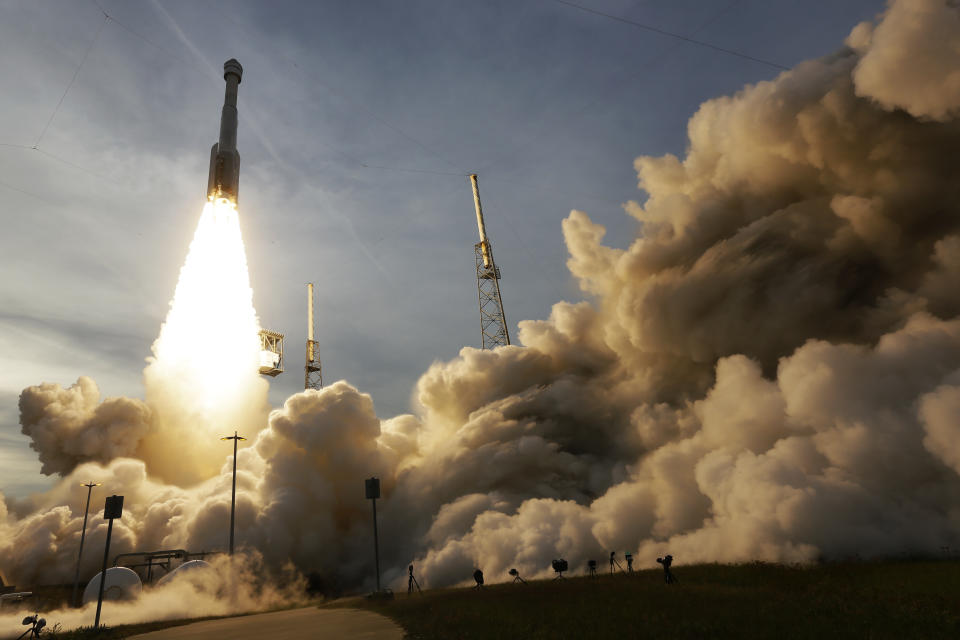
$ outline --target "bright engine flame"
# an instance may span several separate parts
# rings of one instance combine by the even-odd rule
[[[182,437],[194,452],[196,472],[182,474],[179,468],[191,466],[184,457],[169,460],[164,475],[173,482],[188,476],[192,482],[214,471],[224,458],[216,454],[210,462],[198,462],[215,436],[258,427],[265,406],[267,385],[258,374],[260,356],[259,323],[253,304],[245,252],[235,205],[223,198],[212,200],[205,205],[185,262],[181,270],[168,315],[153,346],[154,355],[145,371],[147,398],[158,409],[162,432],[155,435],[155,449],[159,454],[163,448],[159,438]]]
[[[154,346],[154,352],[158,362],[177,371],[177,376],[189,383],[202,407],[209,409],[234,401],[238,385],[256,373],[259,363],[259,323],[253,305],[246,258],[235,205],[225,199],[218,199],[205,205],[178,282],[166,321]]]

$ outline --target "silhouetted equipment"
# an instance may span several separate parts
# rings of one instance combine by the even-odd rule
[[[625,573],[622,566],[615,556],[615,551],[611,551],[609,556],[610,572],[613,575],[615,567],[621,571]]]
[[[283,345],[284,335],[270,330],[262,329],[258,332],[261,346],[260,351],[260,362],[258,370],[260,374],[267,375],[271,377],[275,377],[284,371],[283,366]]]
[[[380,482],[378,478],[374,477],[365,480],[365,488],[366,498],[372,500],[373,513],[374,548],[375,552],[376,588],[376,592],[380,592],[379,552],[378,549],[378,533],[376,509],[376,501],[380,496]]]
[[[511,568],[508,573],[514,578],[513,583],[518,583],[527,584],[525,580],[520,576],[518,570],[515,568]]]
[[[25,617],[22,622],[23,625],[30,625],[29,629],[19,636],[17,640],[20,640],[24,638],[39,638],[41,634],[41,630],[46,626],[46,621],[44,618],[40,618],[38,613],[32,616]]]
[[[179,580],[184,576],[189,576],[202,579],[204,575],[215,575],[216,572],[208,562],[201,560],[192,560],[182,564],[164,576],[158,581],[157,585],[160,586],[167,584],[175,580]]]
[[[667,555],[661,558],[659,556],[656,561],[663,566],[665,581],[668,584],[672,584],[676,582],[675,576],[672,573],[670,568],[672,564],[673,559],[672,555]]]
[[[20,602],[27,598],[32,596],[33,592],[19,592],[11,591],[0,594],[0,608],[2,608],[5,603],[15,603]]]
[[[477,175],[470,176],[475,205],[480,242],[475,245],[475,251],[479,306],[481,319],[482,349],[488,349],[511,344],[506,322],[499,285],[500,273],[494,262],[491,244],[486,235],[484,219],[479,194]]]
[[[92,488],[96,486],[100,486],[102,483],[89,482],[80,484],[88,489],[88,493],[86,503],[80,543],[75,573],[75,577],[71,602],[72,606],[79,606],[78,597],[78,590],[80,566],[85,538],[85,533],[88,517]]]
[[[314,337],[314,307],[313,284],[308,282],[307,297],[308,315],[307,324],[308,334],[306,344],[304,389],[321,389],[323,385],[322,380],[321,362],[319,356],[318,344]]]
[[[592,577],[597,577],[597,560],[589,560],[588,562],[589,576]]]
[[[408,596],[414,592],[415,587],[416,591],[422,593],[422,590],[414,575],[413,569],[415,569],[411,563],[408,568]]]
[[[232,483],[231,506],[230,532],[229,541],[229,555],[234,555],[234,536],[235,514],[236,490],[237,449],[238,441],[247,439],[238,435],[236,430],[234,436],[221,437],[221,440],[233,440],[233,474]]]
[[[558,574],[555,579],[564,579],[563,572],[568,570],[568,564],[567,560],[563,559],[554,559],[551,564],[554,571]]]
[[[96,611],[94,629],[100,628],[99,627],[104,590],[106,579],[108,557],[111,538],[112,534],[113,520],[121,518],[124,498],[123,496],[113,495],[106,498],[103,516],[108,522],[108,529],[106,538],[102,572],[98,592],[98,598]]]
[[[182,549],[146,551],[123,553],[114,557],[113,563],[114,567],[121,565],[121,559],[125,559],[122,566],[134,570],[146,568],[146,574],[144,582],[148,584],[153,581],[153,568],[161,568],[167,576],[177,568],[172,566],[173,561],[177,560],[181,561],[181,565],[200,559],[204,559],[208,556],[223,553],[222,551],[210,551],[192,552]],[[125,560],[129,558],[132,562]]]
[[[238,195],[240,157],[236,147],[237,138],[238,113],[237,108],[238,86],[241,81],[243,69],[236,59],[230,59],[224,65],[224,78],[226,85],[224,103],[222,108],[219,140],[211,148],[207,193],[207,198],[211,200],[223,198],[237,205]]]
[[[626,554],[625,552],[625,559],[627,563],[628,572],[631,573],[633,572],[633,557],[631,553],[627,552]]]
[[[482,570],[478,568],[473,572],[473,577],[476,583],[473,589],[481,589],[484,584],[484,579]]]

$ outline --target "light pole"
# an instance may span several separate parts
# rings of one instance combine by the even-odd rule
[[[246,438],[238,435],[236,430],[234,436],[221,437],[221,440],[234,440],[233,463],[233,476],[232,487],[231,508],[230,531],[229,555],[234,555],[234,535],[235,513],[236,483],[237,455],[237,449],[238,441],[242,440],[246,440]]]
[[[105,584],[107,577],[107,566],[109,555],[109,549],[111,540],[113,521],[122,517],[122,513],[124,496],[114,495],[106,498],[103,516],[104,519],[108,520],[108,528],[106,538],[102,572],[101,570],[94,629],[99,629],[103,597],[105,589]]]
[[[87,497],[80,543],[74,581],[72,602],[74,606],[79,606],[77,599],[80,566],[85,538],[85,531],[87,523],[89,507],[91,496],[92,488],[96,486],[101,486],[102,483],[87,482],[80,485],[88,488],[88,495]]]
[[[376,507],[376,501],[380,496],[380,482],[378,478],[373,477],[365,480],[365,490],[366,498],[372,500],[374,539],[375,559],[376,581],[376,593],[380,595],[380,579],[379,562],[378,539]]]

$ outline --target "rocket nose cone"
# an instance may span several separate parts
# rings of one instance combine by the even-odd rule
[[[242,75],[243,69],[239,62],[235,59],[231,58],[231,59],[224,63],[224,80],[229,74],[233,74],[237,76],[238,80],[242,79]]]

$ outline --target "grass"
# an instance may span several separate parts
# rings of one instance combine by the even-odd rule
[[[402,594],[392,601],[370,601],[359,597],[325,606],[358,606],[384,614],[403,626],[410,640],[454,639],[627,638],[960,638],[960,563],[953,561],[884,562],[833,564],[802,568],[768,564],[680,566],[674,570],[680,584],[665,586],[660,570],[641,571],[634,574],[533,582],[526,586],[509,584],[487,586],[480,592],[467,588],[430,591],[410,598]]]

